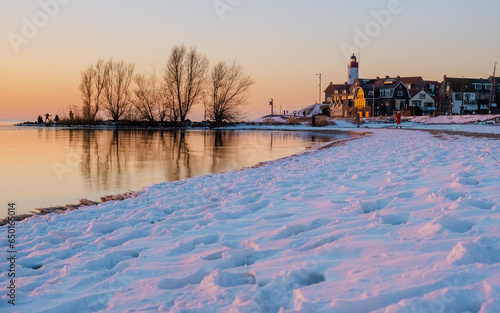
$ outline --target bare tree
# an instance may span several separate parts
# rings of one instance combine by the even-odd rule
[[[179,117],[178,110],[176,106],[176,98],[173,85],[168,84],[164,81],[160,90],[160,101],[159,116],[161,123],[165,120],[174,121],[178,121]]]
[[[149,78],[141,74],[137,74],[134,79],[137,87],[134,91],[135,96],[132,102],[136,108],[140,116],[144,119],[150,122],[154,122],[157,116],[161,115],[160,110],[161,101],[160,94],[160,89],[159,82],[154,73]]]
[[[82,112],[83,110],[83,118],[88,121],[94,121],[97,115],[101,108],[100,106],[102,101],[105,84],[105,79],[104,75],[105,71],[104,60],[99,59],[96,65],[89,66],[86,70],[82,72],[81,77],[80,89],[82,97],[83,105]]]
[[[183,46],[177,46],[172,49],[170,57],[165,70],[164,80],[165,84],[166,97],[169,101],[174,100],[173,104],[176,112],[172,116],[181,121],[185,121],[187,115],[193,106],[199,98],[205,87],[206,76],[208,69],[209,63],[206,57],[202,56],[193,47],[189,51]]]
[[[134,66],[132,63],[126,63],[123,61],[116,62],[111,59],[105,63],[105,81],[104,94],[106,102],[106,108],[111,118],[116,122],[129,111],[131,102],[131,94],[129,88],[133,78]]]
[[[229,65],[223,62],[218,62],[213,68],[211,72],[209,92],[211,102],[208,111],[209,118],[213,119],[216,123],[220,123],[224,121],[233,121],[241,117],[241,107],[244,105],[251,87],[254,83],[250,75],[246,75],[243,71],[242,67],[235,64]]]

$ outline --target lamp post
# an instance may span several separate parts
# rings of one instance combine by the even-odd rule
[[[464,106],[465,98],[464,94],[465,90],[465,78],[464,76],[462,81],[461,96],[461,102],[460,115],[463,115],[464,113]]]
[[[269,103],[269,104],[271,107],[271,116],[275,115],[274,114],[273,105],[273,99],[272,97]]]
[[[495,80],[496,70],[497,62],[495,62],[494,69],[493,73],[492,82],[490,93],[489,106],[488,105],[489,113],[490,115],[491,113],[491,108],[493,97],[494,92],[495,88]],[[497,105],[498,107],[498,104]]]
[[[319,76],[319,100],[318,104],[321,104],[321,97],[322,99],[321,94],[322,78],[322,74],[320,73],[315,75],[318,76]]]

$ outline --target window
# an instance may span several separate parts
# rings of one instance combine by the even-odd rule
[[[385,90],[385,96],[390,96],[391,94],[391,90]]]
[[[432,108],[433,107],[433,103],[431,102],[425,102],[424,105],[425,108]]]
[[[382,90],[380,90],[379,94],[380,92],[380,96],[383,96],[384,95],[384,91]]]
[[[420,107],[421,105],[421,101],[414,101],[416,100],[412,101],[412,105],[415,106],[416,106]]]
[[[460,93],[456,93],[455,96],[455,100],[462,100],[462,94]]]
[[[424,93],[420,93],[419,95],[419,99],[423,99],[421,100],[426,99],[426,94]]]
[[[474,89],[477,90],[481,90],[482,88],[482,84],[478,83],[474,83],[473,86],[474,84]]]
[[[397,91],[397,96],[402,97],[404,95],[403,91]]]
[[[471,95],[470,94],[466,94],[464,95],[465,101],[465,102],[467,105],[470,101]]]
[[[338,94],[338,90],[335,90],[334,94]]]
[[[368,94],[368,96],[373,96],[373,91],[369,91]]]
[[[491,90],[492,86],[492,84],[484,84],[485,90]]]
[[[405,107],[406,101],[404,100],[396,100],[395,106],[395,110],[399,111],[400,110],[405,109]]]

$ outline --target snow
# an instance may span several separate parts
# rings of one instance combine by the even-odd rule
[[[395,125],[367,123],[360,129],[371,134],[354,140],[345,140],[331,147],[326,146],[243,170],[154,185],[143,190],[137,198],[105,203],[59,215],[53,214],[26,220],[17,224],[18,244],[18,272],[17,305],[11,308],[4,293],[0,303],[0,312],[284,312],[375,312],[380,313],[409,312],[497,312],[500,305],[500,165],[495,159],[500,159],[498,137],[464,136],[447,133],[438,134],[410,129],[387,129]],[[499,133],[500,127],[487,125],[458,125],[478,133]],[[6,291],[7,278],[5,269],[0,276],[0,287]],[[417,125],[422,127],[446,129],[451,125]],[[336,129],[354,130],[354,125],[346,123]],[[2,268],[7,268],[5,248],[1,256]],[[7,247],[7,236],[1,236],[0,245]],[[310,129],[304,125],[280,129]]]
[[[279,115],[270,115],[264,116],[253,121],[250,123],[263,123],[270,124],[268,123],[279,124],[285,124],[289,118],[311,117],[314,115],[323,115],[322,107],[329,106],[324,104],[313,104],[295,112],[295,114],[289,111],[284,115],[277,114]],[[303,113],[306,112],[306,114]]]
[[[324,112],[322,112],[322,107],[326,106],[324,104],[320,104],[316,103],[318,104],[311,105],[303,109],[298,111],[297,114],[298,116],[302,116],[304,115],[304,111],[306,112],[306,116],[311,117],[314,115],[320,115]]]
[[[487,115],[455,115],[449,116],[443,115],[435,117],[423,116],[411,118],[413,122],[433,124],[451,124],[449,123],[458,124],[472,123],[488,121],[493,121],[497,118],[500,118],[500,115],[491,115],[485,114]]]
[[[287,117],[283,115],[269,115],[255,120],[251,123],[271,123],[282,124],[286,123],[287,119]]]

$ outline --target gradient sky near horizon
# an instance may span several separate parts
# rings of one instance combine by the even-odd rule
[[[500,60],[500,39],[496,34],[500,26],[500,0],[469,1],[458,0],[319,0],[315,1],[223,0],[148,0],[58,0],[63,3],[44,21],[42,3],[59,3],[54,0],[27,1],[13,0],[0,0],[0,119],[35,120],[38,115],[46,113],[57,114],[67,112],[69,105],[81,105],[79,85],[81,71],[101,58],[112,58],[135,63],[136,72],[161,71],[173,46],[182,44],[195,47],[213,63],[220,61],[237,61],[256,81],[246,109],[249,120],[269,113],[269,99],[273,97],[276,106],[293,111],[318,101],[318,73],[322,73],[323,90],[329,82],[342,83],[346,81],[348,56],[341,47],[361,45],[360,76],[371,78],[378,76],[421,76],[427,80],[442,80],[444,74],[453,77],[488,77],[492,75],[494,62]],[[34,20],[41,26],[36,28],[36,34],[23,35],[23,28]],[[383,22],[378,21],[373,12],[389,12],[394,4],[398,13],[382,14]],[[189,117],[197,121],[204,115],[199,105]],[[12,44],[12,34],[24,37],[25,41],[17,46]],[[368,37],[359,41],[359,29]]]

